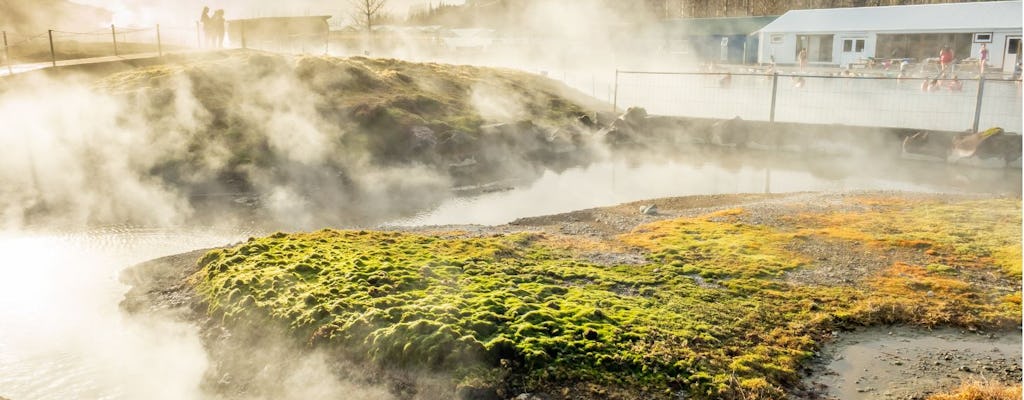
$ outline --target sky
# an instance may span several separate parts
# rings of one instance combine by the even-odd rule
[[[280,0],[72,0],[73,2],[105,8],[114,12],[114,23],[120,25],[153,25],[157,23],[170,26],[175,24],[188,25],[197,19],[203,6],[209,6],[212,10],[224,9],[227,19],[272,16],[318,15],[332,15],[332,25],[347,23],[351,8],[348,0],[294,0],[285,2]],[[403,18],[411,6],[426,5],[429,0],[388,0],[387,7],[389,11]],[[462,4],[465,0],[444,0],[448,4]],[[434,0],[435,5],[440,1]]]

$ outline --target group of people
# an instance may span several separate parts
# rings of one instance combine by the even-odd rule
[[[223,47],[225,32],[225,27],[224,10],[218,9],[210,16],[209,11],[209,7],[204,7],[200,20],[204,37],[204,43],[205,47],[218,49]]]

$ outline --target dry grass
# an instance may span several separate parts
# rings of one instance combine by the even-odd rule
[[[1022,397],[1022,386],[1019,384],[1010,386],[994,382],[966,382],[952,392],[933,395],[928,397],[927,400],[1020,400]]]

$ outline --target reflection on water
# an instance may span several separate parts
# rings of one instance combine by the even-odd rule
[[[241,239],[242,235],[201,232],[173,232],[160,230],[117,229],[68,234],[45,234],[10,232],[0,234],[0,253],[4,256],[0,271],[0,395],[13,399],[193,399],[198,397],[198,385],[207,361],[194,327],[169,321],[129,318],[121,313],[118,305],[127,288],[118,281],[118,274],[125,267],[150,259],[194,249],[222,245]]]
[[[641,163],[626,161],[607,161],[558,173],[547,171],[537,180],[523,187],[466,198],[452,198],[438,208],[412,218],[392,221],[385,225],[503,224],[522,217],[552,214],[654,198],[686,195],[816,191],[885,190],[904,191],[963,193],[992,193],[1021,196],[1021,173],[1019,169],[982,169],[933,163],[899,160],[890,161],[825,158],[810,158],[797,154],[711,150],[699,153],[682,154],[674,160],[652,161]]]

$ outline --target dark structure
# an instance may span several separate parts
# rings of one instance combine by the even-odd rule
[[[272,51],[297,53],[318,53],[327,51],[329,32],[328,20],[331,16],[305,16],[301,17],[276,17],[241,19],[228,21],[228,36],[232,46],[258,49]]]
[[[681,55],[690,55],[704,62],[741,64],[755,62],[758,48],[757,36],[752,34],[776,19],[776,16],[752,17],[692,18],[664,20],[661,24],[665,40],[664,48],[667,53]]]

